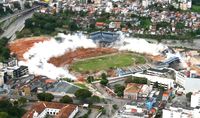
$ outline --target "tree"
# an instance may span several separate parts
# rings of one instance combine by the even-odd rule
[[[102,108],[104,109],[101,109],[102,114],[104,114],[105,116],[106,112],[106,109]]]
[[[116,96],[122,97],[123,95],[123,91],[124,93],[125,86],[119,85],[121,84],[118,84],[114,85],[114,92],[118,95]]]
[[[25,2],[24,5],[25,8],[31,8],[30,2]]]
[[[176,25],[176,29],[183,29],[185,27],[184,23],[178,22]]]
[[[18,1],[14,1],[16,2],[13,2],[14,7],[18,9],[19,10],[21,10],[21,7],[19,2]]]
[[[20,107],[16,106],[15,106],[8,100],[0,100],[0,118],[21,118],[22,116],[25,112],[25,110]]]
[[[171,27],[171,24],[167,22],[163,22],[165,21],[161,22],[158,22],[156,26],[157,31],[159,28],[164,28]]]
[[[43,93],[45,92],[37,94],[37,98],[41,101],[46,101],[51,102],[54,98],[54,96],[50,93]]]
[[[28,28],[32,28],[34,24],[34,22],[32,18],[25,20],[25,27]]]
[[[104,86],[106,86],[108,83],[108,79],[101,79],[100,84]]]
[[[101,76],[102,79],[107,79],[107,75],[104,73],[102,73]]]
[[[18,100],[19,104],[24,105],[27,101],[28,100],[24,97],[20,97]]]
[[[72,31],[77,31],[79,29],[76,23],[75,22],[71,22],[70,24],[69,22],[69,30]]]
[[[0,112],[0,118],[8,118],[8,113],[4,112]]]
[[[88,90],[84,89],[80,89],[76,91],[75,94],[76,97],[81,100],[84,100],[90,97],[91,97],[92,93]]]
[[[151,20],[149,18],[145,18],[145,20],[143,17],[141,20],[140,18],[140,23],[139,27],[144,28],[146,30],[148,30],[151,24]]]
[[[87,78],[87,82],[90,83],[94,81],[94,77],[92,76],[88,76]]]
[[[61,103],[73,103],[73,102],[72,98],[67,95],[63,96],[60,100]]]
[[[133,79],[131,75],[130,77],[128,77],[125,81],[126,84],[134,82],[133,81]]]
[[[44,25],[44,29],[48,31],[54,31],[55,29],[54,25],[51,23],[47,23]]]
[[[115,104],[111,106],[113,107],[113,109],[117,110],[118,108],[119,107]]]
[[[90,100],[89,98],[90,103],[99,103],[100,102],[100,98],[101,97],[97,96],[93,95],[95,96],[90,97]]]
[[[190,92],[186,94],[186,99],[187,97],[188,101],[191,101],[191,98],[192,92]]]
[[[159,86],[157,81],[156,81],[153,86],[154,88],[158,88]]]

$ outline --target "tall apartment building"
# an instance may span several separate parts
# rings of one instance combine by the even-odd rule
[[[163,111],[162,118],[199,118],[200,114],[200,109],[186,108],[174,107],[171,107],[163,109]]]
[[[198,106],[200,106],[200,92],[194,92],[191,96],[191,101],[190,106],[194,108]]]

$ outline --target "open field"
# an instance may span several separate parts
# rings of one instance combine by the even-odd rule
[[[71,68],[73,71],[82,72],[92,71],[107,70],[110,68],[123,67],[130,66],[136,64],[142,64],[146,63],[146,61],[144,57],[137,55],[136,55],[129,53],[118,53],[118,54],[102,56],[88,59],[86,59],[79,61],[74,62],[71,66]]]

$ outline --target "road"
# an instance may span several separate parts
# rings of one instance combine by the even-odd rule
[[[2,22],[14,17],[25,13],[38,8],[41,6],[36,6],[34,7],[29,9],[23,10],[11,15],[6,16],[0,19],[0,22]]]
[[[168,46],[173,47],[181,47],[186,48],[195,49],[199,50],[200,48],[200,39],[195,39],[192,41],[187,41],[173,40],[163,40],[159,43],[161,43]],[[153,43],[157,43],[159,42],[153,39],[145,39],[148,41]]]
[[[11,38],[11,40],[14,40],[16,38],[15,33],[16,31],[20,31],[24,28],[24,24],[26,19],[31,18],[34,12],[35,11],[32,11],[28,13],[23,15],[23,16],[18,17],[13,23],[11,23],[7,29],[8,30],[3,31],[5,32],[0,36],[0,38],[4,37]]]

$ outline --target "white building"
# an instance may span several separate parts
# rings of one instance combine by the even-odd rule
[[[200,78],[195,78],[195,71],[190,71],[189,75],[187,77],[184,73],[176,71],[175,70],[176,76],[176,83],[183,87],[184,88],[186,93],[190,92],[199,91],[200,89]]]
[[[118,113],[116,117],[113,118],[146,118],[149,116],[145,114],[145,111],[148,111],[144,108],[139,107],[136,105],[124,105],[124,106],[120,113]]]
[[[200,92],[194,92],[191,96],[191,101],[190,106],[194,108],[198,106],[200,106]]]
[[[200,114],[200,109],[187,109],[172,107],[167,108],[162,110],[163,111],[162,116],[162,118],[199,118]]]
[[[136,73],[136,74],[131,75],[137,77],[142,77],[146,78],[151,82],[153,83],[158,82],[160,84],[165,85],[168,89],[172,87],[173,89],[174,87],[174,80],[169,78],[166,78],[154,75],[149,75],[140,73]]]
[[[144,8],[148,7],[149,4],[149,0],[142,0],[142,5]]]
[[[48,115],[52,116],[50,117],[59,118],[75,118],[73,117],[77,114],[78,110],[78,106],[77,105],[67,104],[58,103],[48,102],[39,102],[32,106],[32,107],[27,113],[26,112],[22,118],[44,118]]]
[[[0,85],[1,87],[4,83],[4,72],[0,71]]]

